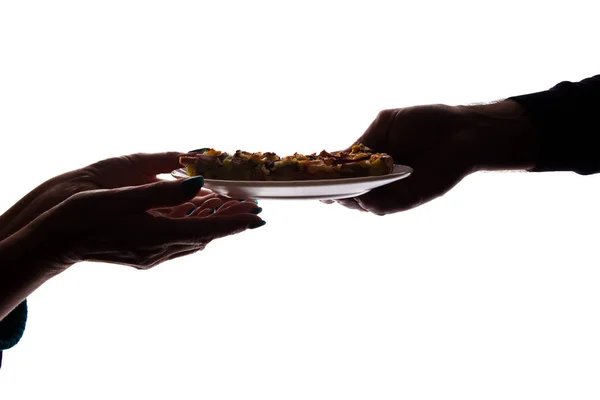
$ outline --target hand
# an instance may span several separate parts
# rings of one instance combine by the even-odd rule
[[[470,173],[481,170],[510,169],[525,169],[534,167],[535,141],[532,125],[523,115],[523,111],[518,104],[510,101],[482,106],[461,106],[429,105],[382,111],[368,129],[355,143],[363,143],[376,151],[391,154],[395,163],[411,166],[414,172],[410,177],[376,189],[358,198],[337,200],[344,206],[381,215],[407,210],[428,202],[446,193]]]
[[[203,184],[202,176],[181,181],[165,181],[114,189],[99,189],[83,191],[73,195],[47,211],[9,237],[0,241],[0,320],[42,284],[78,261],[99,261],[129,265],[141,269],[151,268],[165,261],[201,250],[214,239],[265,225],[257,215],[262,210],[252,202],[229,201],[223,204],[221,199],[210,198],[201,203],[190,215],[189,207]],[[221,205],[215,212],[213,207]]]
[[[105,189],[112,189],[121,187],[142,185],[159,181],[157,174],[169,173],[180,166],[178,156],[183,153],[173,152],[153,154],[136,154],[106,159],[76,170],[57,176],[44,183],[31,192],[0,217],[0,240],[17,231],[46,211],[75,194],[90,190]],[[203,204],[208,200],[215,198],[211,204],[215,208],[219,206],[223,199],[206,189],[202,189],[196,198],[191,200],[188,204],[179,205],[177,212],[187,208],[187,210],[196,205]],[[168,214],[176,210],[163,209],[162,212]]]
[[[241,232],[249,228],[256,228],[265,224],[256,214],[262,210],[252,202],[231,201],[223,205],[215,212],[205,217],[189,215],[178,210],[182,204],[186,204],[194,198],[202,186],[203,177],[195,177],[182,181],[163,181],[139,186],[114,189],[89,190],[73,195],[38,218],[26,227],[38,237],[42,254],[54,254],[60,260],[58,264],[66,267],[80,261],[97,261],[129,265],[141,269],[151,268],[165,261],[201,250],[214,239]],[[176,210],[168,215],[159,210],[166,208]]]

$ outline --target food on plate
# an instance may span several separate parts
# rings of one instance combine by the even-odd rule
[[[280,157],[273,152],[253,153],[239,150],[232,154],[209,148],[205,148],[180,156],[179,161],[186,169],[189,176],[201,175],[208,179],[223,180],[258,181],[285,181],[331,179],[387,175],[392,172],[394,165],[392,157],[384,153],[377,153],[362,144],[356,144],[348,151],[330,153],[325,150],[318,154],[304,155],[296,153],[290,156]]]

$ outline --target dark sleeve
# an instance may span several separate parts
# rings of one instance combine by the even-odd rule
[[[600,172],[600,75],[595,76],[575,83],[571,82],[562,82],[549,90],[510,98],[521,105],[536,128],[538,136],[539,150],[535,171],[573,171],[583,175],[594,174]]]
[[[23,335],[26,325],[28,310],[26,300],[20,304],[9,314],[5,318],[0,321],[0,365],[1,367],[2,355],[2,351],[10,348],[17,344]]]

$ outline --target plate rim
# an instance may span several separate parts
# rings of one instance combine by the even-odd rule
[[[394,170],[397,168],[403,171],[394,172],[384,175],[361,177],[309,180],[283,181],[250,181],[228,180],[218,180],[205,178],[205,183],[217,185],[235,185],[241,187],[251,187],[255,186],[272,187],[282,187],[313,186],[323,186],[369,182],[373,182],[410,175],[413,173],[413,168],[400,164],[394,164]],[[186,172],[184,167],[172,170],[171,175],[177,179],[185,179],[183,175],[190,177]],[[182,174],[177,177],[176,173]]]

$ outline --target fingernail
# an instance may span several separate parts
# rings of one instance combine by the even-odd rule
[[[246,199],[237,200],[240,202],[242,202],[242,203],[247,201]],[[251,201],[255,204],[258,204],[258,201],[257,200],[253,200]]]
[[[255,223],[249,226],[250,229],[255,229],[264,226],[266,223],[266,221],[262,220],[260,221]]]
[[[196,211],[197,207],[194,207],[190,209],[186,214],[187,216],[191,215],[194,211],[195,209]]]
[[[211,148],[202,148],[200,149],[189,151],[189,153],[203,153],[209,150]]]
[[[256,208],[250,211],[250,213],[258,215],[258,214],[262,212],[263,209],[261,207],[257,207],[259,208]]]
[[[190,197],[196,195],[201,188],[204,184],[204,178],[201,176],[195,176],[190,178],[185,179],[182,183],[182,187],[186,196]]]

